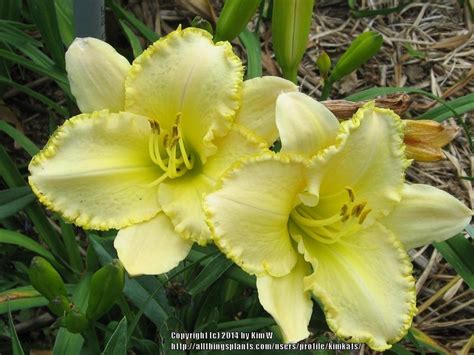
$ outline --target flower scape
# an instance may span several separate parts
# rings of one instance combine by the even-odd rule
[[[403,141],[404,123],[395,113],[368,103],[349,120],[341,123],[324,105],[299,92],[292,82],[276,77],[264,77],[243,81],[243,66],[228,42],[213,43],[211,34],[195,28],[178,29],[152,45],[131,64],[106,43],[92,38],[77,39],[66,53],[66,67],[72,90],[82,114],[69,119],[54,133],[44,148],[31,160],[29,183],[41,202],[73,223],[86,229],[106,230],[119,229],[113,246],[129,275],[165,273],[177,266],[188,254],[194,242],[203,245],[214,242],[223,253],[249,274],[256,275],[260,303],[279,325],[285,342],[296,342],[309,337],[308,326],[315,300],[322,306],[330,329],[343,341],[367,343],[372,349],[383,351],[406,335],[416,311],[415,282],[407,249],[447,239],[466,228],[472,216],[472,211],[451,195],[431,186],[405,183],[405,170],[409,165]],[[269,149],[279,137],[282,151],[275,153]]]

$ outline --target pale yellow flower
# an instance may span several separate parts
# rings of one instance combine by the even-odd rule
[[[431,186],[405,183],[404,174],[409,162],[405,157],[403,139],[403,123],[391,110],[375,108],[373,104],[364,105],[352,119],[341,124],[323,105],[300,93],[289,93],[278,96],[275,119],[281,135],[282,149],[280,154],[262,154],[242,160],[222,176],[214,192],[205,198],[205,207],[215,242],[224,253],[247,272],[256,275],[260,303],[275,318],[287,342],[299,341],[310,335],[307,328],[312,312],[312,295],[320,302],[325,312],[328,325],[337,336],[346,341],[367,343],[373,349],[383,351],[402,338],[410,327],[415,311],[415,284],[407,249],[446,239],[461,231],[470,221],[472,212],[451,195]]]
[[[228,42],[213,43],[210,33],[195,28],[179,29],[150,46],[131,65],[107,43],[90,38],[76,40],[66,53],[66,66],[72,91],[83,114],[67,120],[52,136],[44,148],[30,163],[30,185],[42,203],[82,228],[99,230],[120,229],[114,243],[120,259],[130,274],[160,274],[174,267],[187,256],[193,242],[204,244],[211,239],[202,208],[202,196],[213,188],[215,181],[230,164],[245,155],[265,151],[278,135],[274,115],[276,98],[281,91],[296,91],[296,86],[285,80],[273,77],[258,78],[242,83],[243,66]]]

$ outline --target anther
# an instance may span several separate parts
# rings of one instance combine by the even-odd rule
[[[344,204],[341,209],[340,214],[341,216],[345,216],[347,214],[348,210],[348,205]]]
[[[345,189],[348,193],[350,201],[353,202],[354,202],[355,198],[354,193],[352,189],[353,188],[347,187],[345,187]]]
[[[360,223],[358,224],[362,224],[365,220],[367,216],[372,210],[373,209],[368,209],[364,211],[361,215],[358,222]]]

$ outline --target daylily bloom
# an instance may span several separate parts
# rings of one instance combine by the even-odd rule
[[[77,39],[66,53],[66,66],[72,91],[83,114],[67,120],[52,136],[44,148],[31,162],[29,183],[41,202],[82,228],[99,230],[120,229],[114,243],[120,259],[130,274],[160,274],[174,267],[187,256],[193,242],[204,244],[211,240],[202,207],[202,195],[212,189],[216,180],[227,167],[242,156],[265,151],[278,135],[274,114],[276,98],[282,91],[296,91],[296,85],[276,77],[258,78],[242,83],[243,66],[228,42],[213,43],[211,35],[205,31],[193,28],[178,29],[152,45],[131,64],[106,43],[92,38]]]
[[[275,319],[286,342],[300,341],[309,335],[308,326],[312,311],[312,295],[322,304],[329,327],[336,335],[346,341],[367,343],[373,349],[382,351],[405,335],[416,312],[415,285],[407,249],[446,239],[461,231],[470,222],[471,211],[451,195],[431,186],[405,183],[404,173],[410,161],[405,158],[403,139],[403,122],[391,110],[376,108],[371,102],[360,109],[351,120],[340,123],[323,105],[300,93],[287,93],[279,96],[276,109],[276,120],[283,148],[279,154],[266,153],[243,159],[226,172],[218,182],[216,190],[205,198],[204,205],[215,242],[226,255],[247,272],[257,276],[257,286],[260,303]]]

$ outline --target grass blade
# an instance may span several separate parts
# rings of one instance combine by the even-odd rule
[[[64,69],[65,67],[65,52],[58,26],[58,22],[55,9],[55,0],[28,0],[28,4],[30,11],[30,13],[42,36],[42,39],[50,53],[54,61],[58,67]]]
[[[11,312],[8,313],[9,317],[9,326],[10,334],[12,345],[12,351],[13,355],[24,355],[24,351],[23,350],[15,329],[12,317]]]
[[[127,351],[127,320],[124,316],[117,326],[115,330],[109,340],[102,354],[103,355],[126,355]]]
[[[158,40],[160,37],[158,34],[149,28],[132,14],[124,9],[113,0],[108,0],[106,4],[110,7],[117,17],[119,19],[125,20],[138,30],[148,41],[152,43]]]
[[[132,48],[133,53],[134,57],[138,57],[143,51],[143,49],[140,42],[138,38],[135,34],[130,28],[127,24],[127,22],[123,20],[119,20],[121,26]]]
[[[247,69],[246,78],[247,80],[253,78],[262,76],[262,72],[261,51],[259,39],[257,35],[246,28],[239,36],[239,37],[243,44],[246,49],[247,57]]]
[[[63,44],[67,47],[71,44],[74,39],[73,14],[73,0],[54,0],[58,27],[62,40]]]
[[[29,204],[25,209],[25,211],[35,226],[41,239],[50,247],[54,254],[58,255],[63,260],[65,260],[64,246],[58,236],[58,235],[41,208],[37,203]],[[26,186],[26,183],[15,165],[4,149],[2,145],[0,145],[0,174],[9,188]]]
[[[459,114],[462,114],[472,110],[474,110],[474,93],[468,95],[457,98],[448,102],[451,107]],[[446,107],[441,105],[424,113],[417,118],[420,119],[431,119],[440,122],[452,116],[451,111]]]
[[[14,311],[26,309],[35,308],[48,305],[49,301],[30,286],[21,287],[2,292],[0,294],[0,314],[4,314],[10,311]]]
[[[462,234],[459,234],[443,242],[433,243],[435,247],[463,279],[468,284],[471,289],[474,289],[474,247],[471,242],[466,239]]]
[[[2,219],[13,215],[35,200],[35,196],[32,194],[31,190],[27,187],[21,187],[17,188],[14,188],[7,190],[0,191],[0,219]]]
[[[231,267],[233,263],[222,254],[218,254],[209,261],[209,262],[203,269],[196,278],[193,279],[188,285],[188,291],[191,295],[195,295],[205,290],[209,287],[216,281]]]
[[[64,117],[68,117],[69,115],[67,109],[60,105],[43,95],[35,91],[24,85],[19,84],[5,77],[0,75],[0,83],[3,83],[9,86],[13,87],[19,91],[24,93],[28,95],[41,102],[58,113]]]
[[[0,121],[0,131],[2,131],[12,138],[14,140],[31,156],[36,155],[39,151],[38,147],[27,137],[22,133],[15,128],[4,121]]]
[[[0,18],[4,19],[13,20],[17,20],[20,18],[21,12],[22,0],[3,0],[1,1],[0,2]]]

